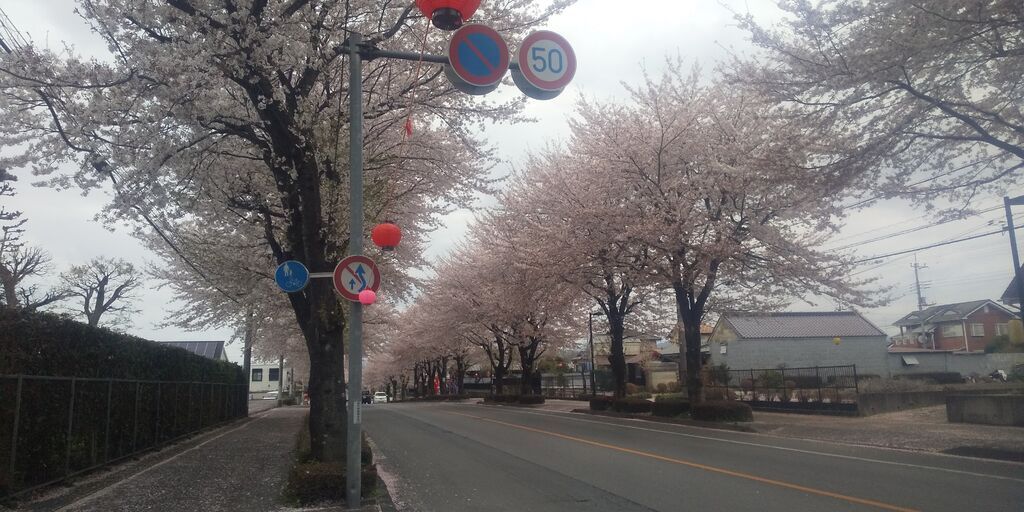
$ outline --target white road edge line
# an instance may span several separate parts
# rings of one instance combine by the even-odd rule
[[[271,411],[276,409],[272,408],[257,413],[253,419],[237,427],[217,435],[201,443],[140,471],[83,497],[56,510],[55,512],[67,512],[73,507],[82,505],[107,494],[115,488],[176,459],[224,436],[247,427],[264,418]]]
[[[945,468],[890,461],[808,450],[741,441],[663,430],[606,422],[589,420],[573,417],[568,413],[552,412],[548,413],[525,411],[514,411],[510,409],[503,412],[548,416],[555,416],[578,422],[598,424],[666,434],[698,439],[791,452],[865,462],[882,464],[943,472],[1024,483],[1024,479]],[[1009,461],[992,461],[996,462],[1008,462],[1012,464],[1017,464]],[[689,427],[684,424],[679,427]]]

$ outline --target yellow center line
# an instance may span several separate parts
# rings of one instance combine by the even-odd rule
[[[919,512],[915,509],[907,508],[873,500],[855,497],[791,483],[767,478],[743,472],[730,470],[689,461],[603,443],[587,439],[488,418],[464,413],[451,412],[451,414],[480,420],[531,432],[543,434],[580,443],[685,466],[710,472],[744,479],[835,499],[897,512]]]

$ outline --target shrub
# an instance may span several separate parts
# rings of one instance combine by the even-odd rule
[[[668,383],[668,392],[673,393],[677,393],[681,392],[682,388],[682,385],[677,381],[672,381]]]
[[[897,375],[895,379],[924,380],[931,380],[938,384],[959,384],[965,382],[961,374],[957,372],[925,372],[923,373],[918,373]]]
[[[523,395],[518,398],[518,403],[526,405],[542,404],[545,403],[545,397],[541,395]]]
[[[690,404],[688,400],[676,399],[663,400],[659,399],[654,402],[652,410],[653,415],[663,417],[674,417],[689,412],[690,408]]]
[[[656,386],[656,391],[659,393],[665,393],[668,391],[668,387],[666,383],[658,383]]]
[[[696,420],[728,422],[753,421],[753,415],[751,407],[745,403],[737,401],[708,401],[691,406],[691,417]]]
[[[640,387],[635,384],[631,383],[626,383],[626,394],[629,395],[634,395],[640,392]]]
[[[612,407],[613,398],[609,396],[595,396],[589,400],[589,405],[591,410],[598,411],[603,411],[607,410]]]
[[[612,403],[612,409],[617,412],[634,413],[649,413],[652,411],[654,403],[645,399],[627,398],[614,400]]]
[[[705,396],[706,400],[716,401],[723,400],[732,400],[732,397],[729,392],[726,388],[714,388],[705,388]]]

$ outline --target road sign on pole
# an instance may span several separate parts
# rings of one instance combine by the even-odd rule
[[[294,260],[288,260],[279,265],[275,273],[275,280],[278,286],[284,291],[288,293],[295,293],[304,289],[307,285],[310,278],[310,274],[306,266],[301,262]]]
[[[379,270],[374,261],[365,256],[355,255],[344,258],[336,267],[333,276],[334,286],[338,293],[348,300],[355,302],[359,302],[359,292],[369,289],[375,292],[379,289],[381,278]]]
[[[550,99],[558,95],[574,78],[577,63],[574,51],[566,39],[556,33],[548,31],[538,31],[527,36],[520,46],[517,55],[519,70],[512,73],[514,82],[525,94],[536,99]]]
[[[507,45],[500,34],[488,26],[477,24],[466,24],[452,35],[448,49],[449,65],[445,69],[446,74],[455,87],[461,91],[471,94],[483,94],[493,91],[499,84],[509,67],[510,58]]]

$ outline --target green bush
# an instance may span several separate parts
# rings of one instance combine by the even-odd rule
[[[16,464],[13,475],[0,477],[0,495],[65,476],[65,456],[70,453],[70,471],[84,469],[160,445],[169,440],[247,414],[246,377],[239,366],[195,355],[186,350],[95,327],[52,314],[2,309],[0,313],[0,375],[15,375],[102,379],[111,381],[22,379],[20,419]],[[12,425],[17,379],[0,377],[0,425]],[[0,427],[0,461],[10,460],[11,435]],[[67,436],[68,414],[73,399],[73,431]]]
[[[705,421],[728,422],[744,422],[753,421],[753,415],[751,407],[745,403],[737,401],[707,401],[691,407],[691,417],[696,420]]]
[[[589,400],[590,409],[596,411],[604,411],[610,409],[612,405],[614,399],[609,396],[596,396]]]
[[[659,399],[654,402],[652,410],[653,416],[668,417],[677,417],[690,411],[690,404],[688,400],[678,399],[671,399],[663,400]]]
[[[655,388],[658,393],[664,393],[668,392],[668,387],[666,383],[658,383]]]
[[[612,405],[612,409],[617,412],[634,413],[650,413],[653,408],[653,402],[644,399],[628,398],[618,399],[613,401]]]
[[[545,397],[541,395],[523,395],[519,397],[518,403],[526,405],[530,405],[541,404],[545,403]]]

